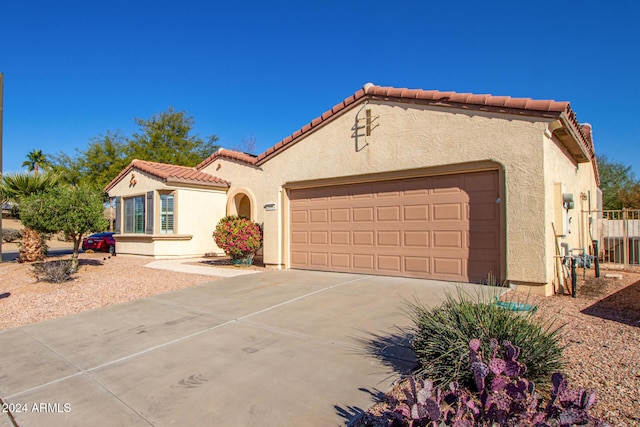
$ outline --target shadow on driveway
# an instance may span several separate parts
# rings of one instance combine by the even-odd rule
[[[396,377],[400,380],[405,376],[410,374],[418,365],[414,352],[411,347],[411,341],[413,335],[398,328],[397,332],[385,335],[374,334],[370,334],[370,338],[353,337],[362,351],[361,355],[371,359],[375,359],[388,368],[392,369],[393,373],[389,377],[389,379]],[[360,419],[365,413],[368,408],[361,408],[357,406],[349,406],[343,407],[339,405],[335,405],[336,414],[345,420],[345,424],[348,426],[352,425]],[[373,405],[384,400],[385,391],[374,388],[359,388],[358,390],[369,395]]]

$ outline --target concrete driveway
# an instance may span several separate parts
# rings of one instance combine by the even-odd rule
[[[435,281],[307,271],[285,270],[235,277],[166,294],[0,332],[0,397],[15,419],[0,413],[0,426],[26,426],[322,426],[343,425],[373,402],[376,394],[387,391],[399,373],[412,367],[411,354],[396,344],[404,338],[397,328],[411,325],[403,310],[403,300],[417,298],[428,304],[439,304],[447,291],[455,291],[455,284]]]

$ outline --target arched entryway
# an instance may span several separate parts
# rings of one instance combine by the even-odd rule
[[[235,198],[235,202],[238,215],[244,217],[251,219],[251,204],[249,199],[246,195],[242,194],[238,194]]]
[[[228,195],[227,210],[227,215],[236,215],[248,218],[254,221],[256,220],[256,212],[255,199],[250,191],[246,189],[237,189]]]

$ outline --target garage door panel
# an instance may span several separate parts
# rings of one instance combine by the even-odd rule
[[[309,240],[310,244],[315,245],[327,245],[329,242],[328,234],[330,234],[326,231],[313,231],[309,233],[310,236]]]
[[[306,245],[308,242],[308,232],[304,231],[297,231],[291,233],[291,242],[294,244],[299,244]]]
[[[372,271],[374,268],[374,254],[353,254],[352,257],[353,264],[353,268],[357,270],[361,270]]]
[[[320,267],[325,268],[329,267],[329,254],[325,252],[311,252],[309,257],[310,261],[310,265],[313,267]]]
[[[291,222],[294,224],[306,224],[308,221],[308,211],[304,210],[303,211],[297,210],[296,211],[292,211],[290,216],[291,218]]]
[[[421,275],[418,277],[424,277],[423,275],[430,275],[430,264],[431,260],[427,257],[407,256],[404,259],[404,269],[406,273],[411,274],[416,274]]]
[[[350,232],[348,231],[331,231],[331,245],[349,245],[350,241]]]
[[[341,208],[337,209],[331,209],[330,214],[330,216],[331,222],[336,223],[340,222],[343,223],[349,223],[350,217],[350,210],[347,208]]]
[[[432,217],[434,221],[460,221],[463,217],[463,213],[462,204],[458,203],[436,203],[432,205],[433,212]]]
[[[431,191],[427,189],[421,188],[423,189],[413,189],[405,188],[402,193],[403,198],[407,200],[423,200],[431,194]]]
[[[418,230],[414,231],[404,231],[404,247],[423,248],[430,248],[430,232],[425,230]]]
[[[463,183],[463,177],[454,174],[452,175],[446,175],[438,177],[432,177],[430,182],[433,194],[458,194],[462,191]]]
[[[427,221],[429,218],[429,205],[414,205],[406,206],[406,204],[403,208],[404,221]]]
[[[497,174],[493,172],[480,172],[473,174],[473,176],[466,176],[464,188],[468,193],[472,193],[477,192],[494,194],[498,192],[498,187],[499,183]]]
[[[396,248],[401,246],[401,238],[400,231],[395,230],[391,231],[377,231],[377,246],[388,246]]]
[[[373,194],[369,193],[357,193],[352,195],[352,198],[356,200],[361,199],[371,199],[375,196]]]
[[[388,221],[395,222],[400,221],[400,215],[401,207],[397,205],[393,206],[389,206],[377,207],[376,213],[377,215],[377,221],[382,222]]]
[[[485,250],[498,250],[500,245],[499,238],[499,234],[495,232],[487,231],[488,232],[476,231],[478,232],[468,233],[468,248],[472,249]]]
[[[468,209],[468,213],[467,218],[471,221],[497,221],[499,217],[499,205],[494,201],[490,201],[492,202],[476,203],[471,205]]]
[[[463,273],[462,269],[463,261],[459,258],[455,258],[437,257],[433,259],[433,273],[443,276],[451,276],[460,277]]]
[[[389,272],[396,274],[401,274],[401,257],[397,255],[377,255],[377,268],[382,271]]]
[[[298,265],[302,266],[307,265],[309,264],[308,255],[306,252],[296,251],[292,251],[291,254],[291,259],[292,265]]]
[[[495,202],[499,195],[497,171],[489,171],[346,185],[290,191],[290,217],[291,267],[301,268],[462,281],[476,281],[486,279],[487,272],[500,272],[500,205]]]
[[[436,249],[463,249],[463,240],[462,231],[433,231],[433,240],[432,247]]]
[[[309,222],[314,223],[327,223],[329,218],[328,211],[327,209],[318,210],[314,209],[309,211]]]
[[[350,264],[351,254],[347,253],[332,253],[330,256],[330,267],[334,269],[348,269],[352,266]]]
[[[374,231],[353,231],[352,236],[353,246],[367,246],[372,247],[374,244]]]
[[[374,211],[373,207],[357,207],[352,209],[353,222],[374,222]]]
[[[499,264],[496,260],[492,259],[476,259],[478,260],[469,261],[468,266],[468,272],[469,280],[473,282],[483,282],[487,280],[489,272],[497,277],[501,276],[500,275],[500,268]]]

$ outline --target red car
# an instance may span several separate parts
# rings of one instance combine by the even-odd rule
[[[112,232],[103,232],[91,235],[83,239],[82,246],[83,251],[100,251],[107,252],[115,256],[115,247],[116,243],[113,235],[116,233]]]

